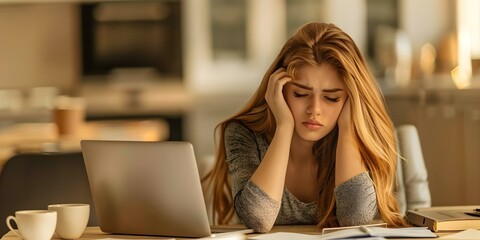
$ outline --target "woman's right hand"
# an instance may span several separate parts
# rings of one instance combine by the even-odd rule
[[[280,68],[270,75],[265,96],[266,101],[268,104],[276,120],[277,127],[285,125],[294,128],[294,119],[290,109],[287,104],[283,95],[283,89],[286,83],[292,81],[292,79],[285,70],[284,68]]]

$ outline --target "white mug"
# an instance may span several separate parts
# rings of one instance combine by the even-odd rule
[[[55,232],[60,238],[65,239],[76,239],[80,237],[83,233],[88,223],[90,211],[90,204],[53,204],[48,206],[48,209],[57,212],[57,223]]]
[[[9,229],[20,237],[25,240],[50,240],[54,233],[56,225],[57,219],[57,214],[55,211],[39,210],[26,210],[22,211],[16,211],[15,216],[8,216],[6,219],[6,223]],[[17,223],[18,230],[13,228],[10,223],[11,219]]]

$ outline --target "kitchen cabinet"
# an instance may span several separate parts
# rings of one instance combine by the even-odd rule
[[[480,202],[480,193],[477,186],[480,181],[480,148],[478,144],[480,140],[480,89],[457,90],[451,89],[440,89],[436,90],[421,90],[392,93],[386,95],[386,102],[395,125],[406,124],[413,124],[418,128],[425,161],[429,176],[429,183],[432,196],[432,205],[438,206],[443,205],[454,205],[475,204]]]

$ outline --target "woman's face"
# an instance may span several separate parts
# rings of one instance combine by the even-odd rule
[[[314,66],[306,65],[297,70],[293,81],[287,83],[284,89],[284,97],[293,115],[295,122],[294,138],[298,137],[303,140],[315,142],[327,135],[335,126],[347,96],[345,85],[338,75],[335,69],[330,64],[323,64],[319,66]]]

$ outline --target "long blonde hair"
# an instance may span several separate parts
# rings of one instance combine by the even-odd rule
[[[380,215],[385,222],[393,226],[402,226],[406,224],[399,212],[397,201],[393,193],[397,156],[393,124],[387,112],[382,94],[375,80],[371,75],[359,50],[350,36],[334,25],[323,23],[313,22],[304,25],[288,40],[264,76],[262,82],[254,95],[250,100],[239,112],[219,124],[216,129],[220,133],[218,141],[217,157],[215,165],[211,172],[203,179],[207,184],[207,189],[213,188],[214,221],[218,224],[227,224],[234,215],[232,191],[227,173],[226,156],[224,144],[225,127],[231,120],[239,121],[252,131],[265,135],[270,141],[275,133],[276,124],[274,117],[265,99],[265,95],[269,76],[280,67],[286,68],[290,76],[295,76],[296,69],[307,64],[312,65],[329,64],[335,68],[340,78],[344,81],[351,105],[352,123],[362,160],[372,179],[376,190],[378,207]],[[333,192],[335,175],[335,155],[338,133],[338,126],[327,135],[316,143],[313,150],[319,166],[317,176],[321,185],[318,202],[319,227],[339,226],[335,214],[335,201]]]

